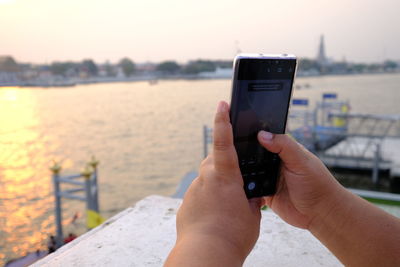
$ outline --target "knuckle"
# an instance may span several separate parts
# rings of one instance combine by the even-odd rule
[[[205,165],[204,165],[200,167],[199,172],[200,177],[203,177],[205,173],[206,174],[210,168],[208,165],[209,164]]]
[[[193,181],[191,185],[193,189],[198,188],[196,187],[202,186],[203,182],[203,179],[205,179],[200,176],[199,176],[197,177],[193,180]]]
[[[207,179],[207,177],[212,176],[212,175],[214,171],[214,165],[212,164],[207,163],[206,165],[202,166],[199,170],[199,177],[197,179],[200,181],[204,181],[202,180]]]
[[[203,186],[204,184],[204,178],[200,176],[196,177],[189,186],[187,190],[184,195],[184,200],[188,200],[188,199],[196,196]]]
[[[225,140],[220,140],[216,139],[218,140],[214,140],[214,146],[215,150],[222,151],[226,151],[230,149],[231,148],[231,144]]]
[[[200,165],[200,168],[204,168],[208,166],[212,160],[211,160],[210,156],[208,156],[203,160],[202,161]]]

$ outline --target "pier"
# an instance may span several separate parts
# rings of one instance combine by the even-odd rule
[[[387,114],[383,115],[356,113],[351,113],[351,103],[339,100],[336,93],[324,93],[320,101],[315,102],[314,108],[310,108],[309,99],[293,99],[288,118],[287,132],[308,149],[319,157],[327,167],[332,168],[344,169],[355,172],[366,171],[371,173],[370,179],[376,186],[379,182],[381,172],[389,173],[390,191],[394,193],[400,193],[400,115]],[[212,143],[212,129],[204,125],[203,130],[203,156],[207,157],[209,144]]]
[[[391,114],[383,115],[356,113],[350,113],[350,103],[338,100],[335,93],[322,94],[322,100],[317,102],[314,109],[308,109],[308,100],[302,100],[294,99],[292,102],[292,107],[289,114],[289,126],[288,131],[292,136],[320,158],[328,167],[346,169],[356,171],[371,171],[371,179],[374,184],[378,184],[380,179],[379,174],[383,171],[389,173],[389,177],[391,185],[390,190],[395,193],[400,193],[399,183],[400,179],[400,116]]]
[[[56,249],[64,245],[64,238],[62,220],[62,198],[67,199],[78,200],[86,203],[87,223],[87,227],[89,230],[101,224],[104,220],[99,214],[98,191],[98,172],[97,168],[99,163],[93,156],[81,173],[65,176],[61,176],[61,165],[55,162],[53,166],[49,169],[52,171],[52,177],[54,188],[55,205],[56,245]],[[67,189],[66,189],[61,186],[66,183],[71,186]]]

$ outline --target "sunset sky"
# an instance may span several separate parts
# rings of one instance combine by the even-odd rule
[[[400,60],[400,1],[396,0],[250,0],[243,1],[233,0],[204,0],[200,1],[184,0],[115,0],[111,1],[99,0],[0,0],[0,55],[12,55],[17,61],[24,62],[48,63],[57,60],[81,60],[85,58],[92,58],[98,62],[110,61],[115,62],[126,55],[137,62],[173,59],[184,62],[190,59],[204,58],[213,59],[230,59],[235,55],[238,45],[243,52],[286,53],[293,53],[301,57],[316,57],[320,34],[325,34],[327,55],[339,61],[344,57],[349,61],[361,61],[370,62],[388,59]]]

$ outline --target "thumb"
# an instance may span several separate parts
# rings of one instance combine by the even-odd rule
[[[264,131],[260,131],[257,136],[259,141],[261,145],[269,151],[273,153],[277,153],[283,162],[287,164],[294,164],[298,162],[308,158],[308,156],[304,148],[292,138],[285,134],[273,134],[269,132]]]

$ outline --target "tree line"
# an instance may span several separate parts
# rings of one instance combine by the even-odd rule
[[[79,72],[84,72],[91,76],[98,76],[101,70],[103,75],[112,77],[117,75],[118,72],[122,72],[127,78],[138,73],[149,72],[156,72],[162,75],[189,74],[197,74],[203,72],[213,72],[218,68],[232,68],[232,61],[215,60],[198,60],[190,61],[184,65],[172,60],[169,60],[156,64],[149,63],[150,68],[145,69],[140,67],[140,64],[137,64],[129,58],[125,57],[120,60],[115,65],[108,62],[101,64],[97,64],[93,59],[85,59],[79,62],[67,61],[63,62],[59,61],[52,62],[51,64],[45,65],[34,66],[30,64],[20,64],[22,69],[37,68],[50,71],[54,75],[69,77],[70,76],[76,76]]]
[[[34,65],[29,63],[25,64],[18,63],[10,56],[2,56],[0,59],[0,71],[7,71],[16,72],[28,70],[33,70],[48,71],[53,75],[68,77],[78,76],[83,73],[88,76],[99,76],[101,71],[101,76],[105,76],[114,77],[122,73],[126,77],[145,72],[154,72],[160,75],[176,75],[180,74],[195,75],[202,72],[213,72],[218,68],[232,68],[233,62],[230,60],[194,60],[181,64],[173,60],[164,61],[157,64],[148,63],[147,68],[143,68],[143,64],[138,64],[128,57],[123,58],[114,64],[107,62],[100,65],[91,59],[85,59],[79,62],[69,61],[56,61],[49,64]],[[301,58],[299,61],[298,71],[305,73],[307,72],[316,74],[355,73],[384,72],[397,71],[400,67],[399,63],[391,60],[387,60],[381,63],[374,63],[370,64],[362,63],[332,62],[328,64],[322,65],[313,59]]]

